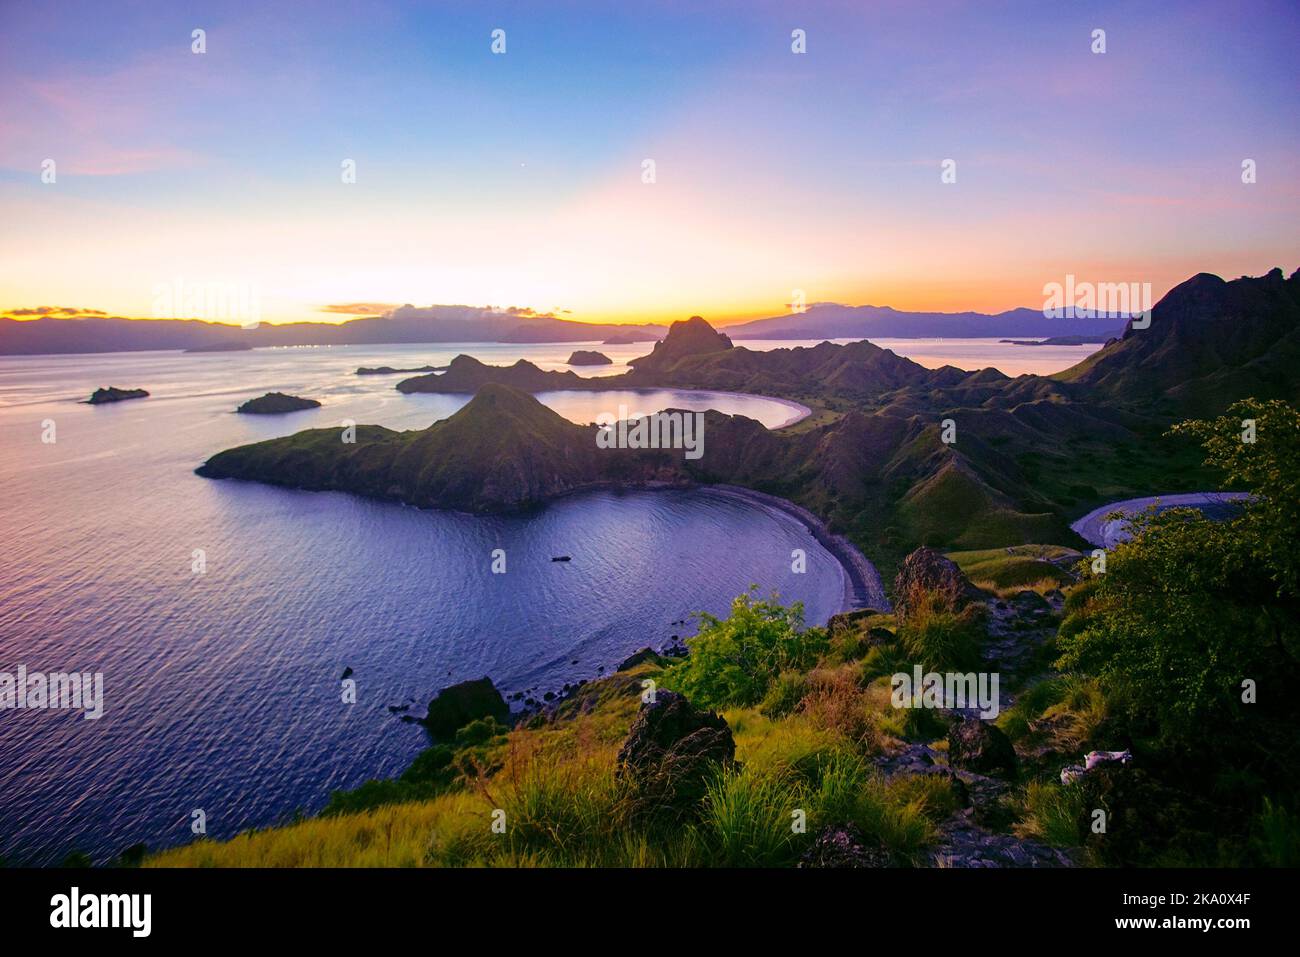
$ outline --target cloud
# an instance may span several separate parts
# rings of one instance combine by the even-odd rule
[[[69,318],[103,317],[108,314],[99,310],[57,306],[40,306],[5,310],[4,315],[12,317],[46,317]]]
[[[321,307],[317,311],[334,314],[372,316],[386,315],[398,308],[398,304],[371,302],[356,302],[352,303],[330,304]]]

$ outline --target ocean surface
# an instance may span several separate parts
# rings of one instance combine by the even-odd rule
[[[443,365],[461,351],[493,364],[527,358],[545,368],[564,369],[572,344],[309,347],[191,355],[174,352],[0,358],[0,670],[103,672],[104,716],[96,721],[68,711],[0,710],[0,856],[10,863],[53,863],[75,849],[104,861],[137,841],[157,848],[190,841],[191,811],[204,810],[210,835],[219,838],[322,808],[330,791],[400,772],[427,742],[421,727],[402,722],[390,705],[418,714],[442,686],[487,675],[505,692],[541,693],[608,672],[629,652],[693,634],[692,613],[725,614],[733,598],[752,584],[805,603],[808,622],[820,623],[842,607],[845,572],[798,520],[781,512],[707,490],[585,494],[522,517],[479,517],[196,477],[192,470],[213,453],[235,445],[346,420],[419,429],[460,409],[466,396],[399,394],[400,375],[356,376],[356,367]],[[575,422],[589,422],[624,403],[634,413],[672,407],[744,413],[774,429],[801,416],[793,403],[730,394],[646,390],[542,393],[538,398]],[[1023,358],[1068,366],[1039,347],[993,346],[986,340],[900,340],[927,364],[962,364],[962,355],[1000,356],[1010,370]],[[236,405],[270,390],[319,398],[322,408],[281,416],[235,416]],[[97,386],[149,389],[151,398],[95,407],[80,402]],[[616,365],[575,369],[584,376],[616,374],[651,344],[599,347]],[[358,686],[357,703],[341,702],[341,675],[349,667]],[[794,547],[808,552],[807,573],[789,570]],[[507,573],[491,574],[492,551],[505,549]],[[799,344],[747,342],[749,349]]]
[[[436,365],[464,350],[488,361],[564,359],[572,347],[358,347],[198,355],[157,353],[0,359],[0,672],[103,672],[104,716],[94,721],[70,711],[0,710],[0,855],[10,862],[57,862],[74,848],[103,860],[139,840],[156,847],[188,841],[191,811],[202,808],[216,838],[322,807],[330,791],[400,772],[426,743],[423,730],[389,711],[390,704],[418,713],[444,685],[487,675],[505,692],[558,690],[565,682],[606,674],[631,651],[693,633],[693,612],[721,613],[752,583],[805,602],[810,623],[840,610],[845,580],[841,567],[796,518],[707,490],[573,496],[526,516],[486,518],[372,502],[337,493],[310,493],[199,478],[192,470],[216,450],[347,419],[416,429],[454,412],[467,398],[396,393],[397,376],[355,376],[357,365]],[[652,391],[622,394],[556,393],[539,397],[575,421],[590,421],[613,401],[647,412],[670,406],[744,412],[774,427],[799,413],[788,404],[751,397]],[[322,409],[271,417],[234,415],[238,403],[273,389],[322,399]],[[77,402],[99,385],[147,388],[151,398],[96,407]],[[360,700],[341,703],[343,669],[352,668]],[[807,573],[790,572],[793,548],[808,552]],[[491,574],[492,551],[506,552],[506,574]],[[204,571],[194,572],[195,550],[203,551]],[[41,442],[51,422],[56,442]]]

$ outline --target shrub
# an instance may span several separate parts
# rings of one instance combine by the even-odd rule
[[[1267,866],[1294,868],[1300,865],[1300,818],[1283,806],[1265,797],[1262,810],[1257,814],[1253,823],[1252,845],[1261,862]]]
[[[773,681],[784,671],[806,671],[815,665],[829,645],[824,628],[803,628],[803,608],[801,602],[785,607],[775,601],[756,599],[756,589],[734,599],[730,616],[724,620],[705,614],[700,615],[702,625],[697,635],[687,641],[690,655],[664,672],[662,685],[685,694],[698,708],[750,707],[762,701]]]

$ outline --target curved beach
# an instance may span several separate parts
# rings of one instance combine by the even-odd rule
[[[812,533],[816,540],[836,558],[845,573],[845,584],[842,611],[872,608],[882,611],[891,611],[893,607],[886,596],[883,581],[875,567],[847,537],[831,532],[824,522],[811,512],[783,498],[743,487],[719,484],[702,487],[766,508],[779,511],[798,520]]]
[[[1110,503],[1093,510],[1071,524],[1070,528],[1091,544],[1107,548],[1127,539],[1126,518],[1107,520],[1108,515],[1119,512],[1126,516],[1135,514],[1153,506],[1159,508],[1220,506],[1250,498],[1249,494],[1240,492],[1194,492],[1141,497]]]

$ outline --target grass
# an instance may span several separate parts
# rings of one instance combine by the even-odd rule
[[[1071,575],[1056,563],[1082,558],[1079,552],[1065,547],[1045,545],[1024,545],[1005,548],[950,552],[946,553],[977,586],[996,593],[1005,589],[1020,590],[1027,588],[1040,591],[1058,587],[1071,581]]]
[[[985,609],[975,602],[960,611],[951,610],[934,601],[921,601],[909,606],[907,617],[899,624],[897,635],[899,645],[912,662],[921,664],[925,671],[966,671],[977,662],[979,646],[985,636]]]
[[[1023,821],[1016,827],[1016,831],[1023,836],[1037,838],[1054,847],[1074,847],[1079,845],[1078,822],[1084,811],[1085,802],[1081,789],[1074,785],[1064,785],[1053,782],[1034,781],[1028,785],[1025,792],[1025,815]]]
[[[777,718],[755,706],[724,711],[737,743],[737,765],[712,779],[697,818],[664,822],[638,819],[614,773],[617,750],[639,707],[640,681],[658,669],[649,664],[584,686],[585,703],[570,701],[554,721],[485,738],[493,760],[477,770],[471,765],[455,789],[423,799],[334,812],[281,827],[247,832],[225,842],[205,840],[147,857],[145,867],[320,867],[785,866],[793,863],[826,824],[853,823],[901,863],[916,859],[934,836],[934,824],[950,810],[951,795],[934,782],[890,782],[871,766],[865,754],[877,746],[878,697],[859,683],[856,664],[837,666],[804,676],[815,703]],[[802,812],[805,827],[795,829],[796,811]]]
[[[1071,675],[1061,675],[1036,683],[1023,691],[1012,707],[1002,712],[996,723],[1012,741],[1021,741],[1037,737],[1057,751],[1078,751],[1093,743],[1099,729],[1110,713],[1106,697],[1099,683],[1094,679]]]

